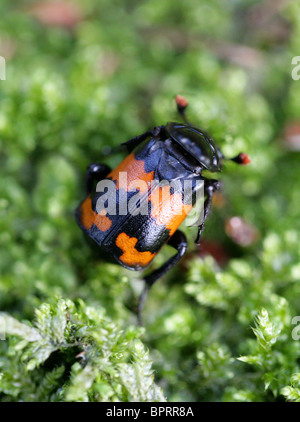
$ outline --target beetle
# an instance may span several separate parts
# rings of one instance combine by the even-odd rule
[[[202,231],[211,206],[213,193],[220,189],[220,181],[205,177],[202,172],[216,173],[220,172],[225,158],[217,144],[210,135],[188,123],[185,112],[189,102],[183,97],[176,95],[177,110],[183,119],[183,123],[169,122],[165,125],[156,127],[122,144],[126,146],[129,155],[113,170],[104,164],[94,163],[89,166],[86,173],[86,196],[76,210],[76,217],[79,227],[103,250],[107,252],[121,265],[130,270],[144,270],[152,261],[163,246],[167,244],[176,249],[176,253],[157,269],[144,277],[145,284],[138,305],[138,318],[141,323],[141,311],[147,294],[152,285],[175,265],[187,251],[187,239],[179,227],[196,203],[200,184],[204,192],[204,199],[202,218],[197,224],[198,230],[195,242],[199,245]],[[230,160],[243,165],[248,164],[250,160],[247,154],[241,153]],[[185,181],[189,181],[189,194],[185,195],[184,186]],[[161,183],[166,181],[177,182],[176,187]],[[113,206],[109,209],[108,204],[113,198]],[[121,179],[126,174],[126,181]],[[97,188],[102,183],[102,190]]]

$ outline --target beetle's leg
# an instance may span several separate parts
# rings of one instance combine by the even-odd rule
[[[155,282],[172,268],[181,258],[185,254],[187,250],[187,241],[186,237],[182,231],[178,230],[171,236],[167,244],[173,247],[177,250],[177,254],[172,257],[167,261],[159,268],[155,270],[144,278],[145,284],[144,288],[140,297],[138,305],[138,320],[140,325],[142,325],[142,320],[141,315],[144,303],[148,293],[150,289]]]
[[[109,174],[111,170],[108,166],[103,164],[93,163],[94,164],[90,164],[86,172],[86,191],[88,195],[92,192],[94,185],[94,183],[99,181],[104,178]]]
[[[138,136],[131,139],[124,143],[121,144],[127,147],[128,152],[131,152],[133,149],[150,136],[153,136],[152,131],[148,131]]]
[[[126,142],[121,144],[127,147],[128,152],[130,152],[137,146],[149,137],[156,137],[160,139],[166,139],[166,135],[165,131],[164,126],[158,126],[160,127],[156,127],[152,130],[146,132],[138,136],[131,139]]]
[[[211,206],[213,194],[216,191],[220,189],[220,183],[218,180],[212,179],[205,179],[204,184],[204,191],[206,195],[206,198],[204,204],[204,214],[202,222],[198,227],[198,231],[196,240],[195,241],[196,244],[199,245],[202,232],[204,228],[204,224],[207,217],[209,213]]]

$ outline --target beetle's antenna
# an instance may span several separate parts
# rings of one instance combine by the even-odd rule
[[[188,106],[188,102],[185,97],[184,97],[180,95],[176,95],[175,99],[177,107],[177,110],[181,116],[185,123],[188,123],[186,116],[185,111]]]
[[[240,165],[247,165],[251,163],[251,160],[248,154],[244,153],[240,153],[235,157],[231,158],[230,160]]]

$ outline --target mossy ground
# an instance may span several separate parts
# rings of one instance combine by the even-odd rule
[[[291,59],[300,53],[300,8],[296,1],[279,6],[274,2],[204,0],[183,2],[166,0],[136,1],[88,1],[71,3],[72,19],[54,26],[50,11],[41,15],[42,3],[2,0],[0,7],[0,54],[6,58],[6,81],[0,81],[0,272],[0,318],[5,339],[0,342],[0,400],[5,401],[76,401],[80,400],[103,401],[257,401],[300,400],[300,343],[295,336],[293,318],[300,314],[300,197],[298,184],[300,180],[299,151],[290,149],[290,133],[299,125],[300,103],[300,82],[291,78]],[[193,243],[195,229],[183,228],[189,240],[190,254],[152,289],[144,310],[145,329],[138,328],[134,311],[142,285],[141,276],[106,261],[88,247],[74,219],[74,210],[83,196],[84,173],[88,164],[96,161],[116,166],[124,155],[120,143],[152,127],[175,119],[174,97],[183,93],[189,100],[189,119],[210,132],[228,157],[245,150],[253,162],[246,168],[227,163],[222,174],[223,192],[207,222],[203,237],[223,259],[222,265],[211,256],[201,257]],[[224,223],[236,215],[250,225],[250,242],[245,246],[236,242]],[[157,267],[172,252],[166,247],[152,265]]]

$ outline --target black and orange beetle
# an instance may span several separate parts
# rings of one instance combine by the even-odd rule
[[[198,232],[196,243],[199,244],[202,230],[211,205],[213,193],[219,189],[219,181],[202,176],[203,169],[212,173],[221,171],[224,157],[216,143],[208,134],[190,125],[186,120],[185,111],[188,104],[184,97],[176,96],[177,108],[185,123],[170,122],[163,126],[156,127],[124,143],[130,154],[113,170],[102,164],[90,164],[86,174],[87,195],[77,209],[76,216],[79,227],[104,250],[114,257],[117,262],[129,270],[143,270],[150,264],[163,245],[168,244],[178,251],[160,267],[144,278],[145,286],[139,301],[138,314],[140,320],[142,306],[147,293],[152,285],[156,281],[174,266],[187,251],[187,241],[183,232],[178,229],[195,204],[197,195],[197,182],[201,182],[204,192],[204,199],[202,218],[198,225]],[[248,155],[240,152],[232,161],[244,165],[250,162]],[[184,194],[183,188],[185,181],[190,181],[191,193],[187,199]],[[162,181],[176,181],[178,189],[166,184],[160,185]],[[114,202],[113,207],[107,208],[110,198]],[[132,202],[136,205],[135,212],[131,212]],[[109,186],[113,186],[112,192],[108,192]],[[98,190],[100,181],[104,185]],[[96,181],[98,189],[94,188]],[[126,175],[125,183],[122,179]],[[144,212],[138,211],[143,208]]]

